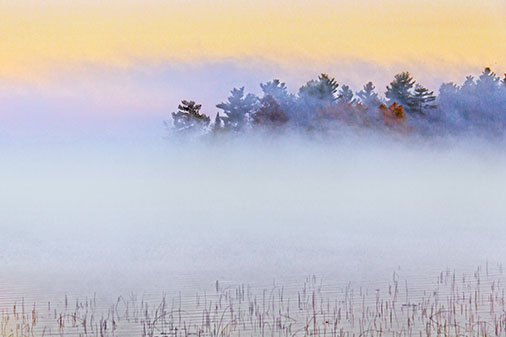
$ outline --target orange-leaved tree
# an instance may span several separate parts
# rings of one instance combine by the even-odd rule
[[[384,103],[380,105],[379,110],[382,116],[383,116],[384,122],[386,126],[389,130],[394,131],[405,133],[409,132],[410,129],[407,123],[407,117],[403,107],[403,105],[399,105],[396,101],[387,107]]]

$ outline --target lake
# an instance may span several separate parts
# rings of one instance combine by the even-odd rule
[[[1,316],[0,335],[73,336],[230,336],[360,336],[504,335],[504,275],[501,267],[506,253],[506,208],[506,153],[503,145],[477,140],[465,140],[399,144],[396,140],[370,139],[342,139],[335,143],[298,139],[205,144],[182,144],[166,140],[152,143],[12,144],[2,146],[0,205]]]

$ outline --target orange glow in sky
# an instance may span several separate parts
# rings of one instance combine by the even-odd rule
[[[71,67],[90,64],[110,65],[128,67],[137,63],[180,62],[190,63],[204,60],[261,59],[289,66],[310,63],[322,64],[354,59],[385,65],[401,62],[411,62],[445,66],[491,66],[499,70],[506,69],[506,2],[502,0],[447,0],[323,1],[283,0],[275,2],[263,0],[249,1],[216,0],[212,1],[94,1],[0,1],[1,18],[0,22],[0,77],[30,80],[62,65]]]

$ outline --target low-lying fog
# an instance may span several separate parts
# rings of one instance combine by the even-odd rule
[[[266,284],[274,279],[289,281],[313,274],[344,282],[352,280],[372,281],[389,278],[393,270],[409,270],[420,278],[446,267],[471,269],[487,261],[500,263],[506,252],[506,151],[503,144],[492,145],[480,140],[447,140],[428,143],[402,139],[390,140],[350,138],[322,141],[301,139],[247,140],[188,145],[168,139],[148,144],[105,144],[6,146],[2,149],[0,204],[0,257],[3,271],[0,282],[24,294],[31,287],[34,291],[83,292],[119,292],[133,290],[197,288],[208,287],[213,280]]]

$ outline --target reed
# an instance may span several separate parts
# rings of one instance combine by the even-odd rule
[[[34,303],[27,306],[22,298],[0,312],[0,337],[64,336],[93,337],[123,336],[156,337],[160,336],[187,337],[193,336],[202,337],[256,336],[269,337],[422,337],[506,336],[506,319],[504,277],[501,266],[493,268],[487,264],[485,268],[479,267],[471,274],[458,275],[449,269],[441,272],[427,285],[410,287],[406,280],[402,287],[398,275],[394,272],[392,280],[372,289],[365,287],[354,288],[351,282],[340,288],[312,276],[305,279],[298,287],[273,285],[270,289],[254,289],[244,284],[226,287],[216,281],[213,292],[196,293],[195,298],[179,295],[172,299],[164,295],[157,301],[149,301],[134,294],[119,296],[115,302],[104,306],[97,303],[96,297],[82,299],[65,296],[59,305],[49,302],[41,307]]]

